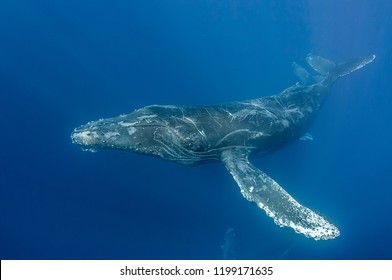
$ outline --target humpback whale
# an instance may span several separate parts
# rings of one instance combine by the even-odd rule
[[[212,106],[193,106],[151,105],[117,117],[102,119],[90,122],[75,129],[71,135],[72,142],[81,146],[83,150],[95,151],[99,149],[113,149],[134,152],[158,157],[184,165],[194,165],[217,161],[222,161],[238,185],[243,196],[263,210],[279,227],[290,227],[296,232],[317,240],[332,239],[340,235],[338,228],[321,215],[302,205],[287,192],[273,179],[250,162],[253,156],[265,154],[280,148],[304,136],[318,112],[333,84],[337,79],[361,68],[375,59],[375,55],[369,56],[338,64],[318,56],[310,54],[305,58],[312,73],[293,62],[294,73],[299,77],[301,83],[297,83],[278,94],[261,98]]]

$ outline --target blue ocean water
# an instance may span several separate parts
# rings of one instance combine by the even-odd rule
[[[226,232],[231,228],[235,230],[235,256],[239,259],[392,259],[392,192],[391,175],[392,65],[392,2],[387,0],[277,1],[200,0],[84,1],[2,0],[0,4],[0,128],[0,259],[222,259]],[[323,214],[341,230],[341,237],[327,241],[315,241],[296,234],[291,229],[278,227],[261,210],[243,198],[235,182],[222,164],[209,164],[190,168],[150,157],[114,151],[85,152],[71,143],[70,134],[74,128],[89,121],[130,112],[137,108],[152,104],[196,105],[221,103],[276,94],[298,81],[290,69],[293,61],[303,64],[309,51],[338,62],[375,53],[378,57],[373,63],[337,82],[310,131],[314,141],[300,141],[275,153],[254,161],[255,165],[270,175],[303,204]]]

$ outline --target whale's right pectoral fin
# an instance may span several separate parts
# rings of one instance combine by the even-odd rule
[[[281,227],[285,226],[293,228],[295,232],[303,234],[316,240],[323,240],[332,239],[340,235],[338,228],[316,213],[308,208],[301,205],[276,182],[266,174],[252,165],[248,160],[249,151],[246,149],[241,149],[233,148],[222,153],[222,160],[225,164],[227,169],[232,175],[239,186],[242,194],[248,200],[254,202],[262,209],[266,212],[269,217],[273,218],[274,222]]]

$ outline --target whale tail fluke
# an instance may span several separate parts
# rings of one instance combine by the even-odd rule
[[[342,77],[355,71],[359,69],[372,62],[376,57],[377,56],[373,54],[373,55],[350,61],[337,65],[335,72],[338,76],[338,77]]]
[[[306,61],[317,74],[315,75],[311,74],[304,68],[294,62],[292,65],[294,74],[298,76],[300,80],[302,85],[307,85],[321,82],[326,80],[332,82],[339,78],[351,73],[361,68],[370,63],[375,59],[375,55],[368,56],[338,64],[335,63],[325,58],[311,54],[307,54]]]
[[[327,59],[317,56],[310,54],[309,53],[306,59],[308,64],[318,73],[324,77],[330,77],[334,80],[344,76],[353,72],[361,68],[370,63],[374,60],[376,56],[374,55],[369,56],[356,59],[339,64],[335,64],[335,63]]]
[[[318,73],[323,77],[328,76],[328,74],[332,72],[336,67],[336,64],[333,62],[327,59],[323,58],[319,56],[311,55],[313,54],[308,54],[306,58],[307,63]]]

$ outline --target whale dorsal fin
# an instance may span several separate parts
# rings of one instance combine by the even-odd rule
[[[291,227],[295,232],[303,234],[307,237],[313,238],[317,240],[325,240],[335,238],[340,234],[338,229],[324,218],[308,208],[301,205],[276,182],[266,174],[252,165],[248,160],[249,150],[245,148],[233,148],[224,151],[222,154],[222,160],[240,188],[242,195],[248,200],[254,202],[257,206],[265,211],[268,216],[272,218],[277,225]]]

